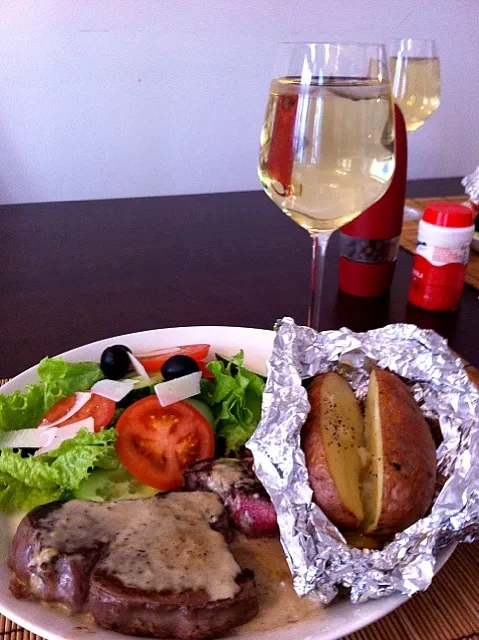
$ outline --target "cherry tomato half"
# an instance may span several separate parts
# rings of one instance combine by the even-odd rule
[[[160,370],[162,366],[171,356],[180,354],[189,356],[195,360],[200,361],[207,357],[211,345],[205,344],[195,344],[193,345],[187,345],[167,348],[144,354],[138,355],[137,358],[143,365],[148,372]]]
[[[161,406],[156,396],[154,395],[139,400],[125,410],[116,424],[117,433],[116,450],[119,458],[130,473],[143,483],[160,490],[173,490],[181,488],[184,482],[183,473],[187,466],[198,460],[214,457],[215,436],[211,425],[199,412],[186,402],[178,402],[166,407]]]
[[[55,426],[62,427],[93,416],[95,432],[98,432],[108,424],[113,416],[116,406],[115,402],[102,396],[93,393],[90,399],[74,414]],[[75,402],[75,394],[73,394],[55,404],[55,405],[46,412],[41,421],[56,422],[72,408]]]
[[[202,377],[208,379],[214,379],[215,377],[213,373],[206,367],[207,363],[203,362],[198,362],[199,367],[201,372],[202,372]]]

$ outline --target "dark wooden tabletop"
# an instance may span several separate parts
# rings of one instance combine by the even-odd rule
[[[305,323],[309,292],[310,244],[309,235],[286,217],[261,191],[205,195],[5,206],[0,207],[0,376],[11,376],[38,362],[45,355],[53,355],[81,344],[122,333],[161,327],[207,324],[271,328],[276,319],[289,314],[299,323]],[[392,290],[388,298],[364,300],[339,293],[337,286],[337,245],[333,237],[328,256],[323,304],[322,329],[348,326],[358,332],[393,322],[410,322],[436,330],[449,339],[451,347],[479,367],[479,347],[478,332],[479,306],[477,290],[466,287],[459,312],[446,314],[426,313],[406,305],[412,263],[411,256],[401,250]],[[408,192],[409,197],[452,195],[464,193],[458,179],[410,182]]]

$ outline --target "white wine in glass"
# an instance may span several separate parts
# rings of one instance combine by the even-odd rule
[[[411,132],[421,127],[434,113],[440,105],[440,66],[436,51],[436,46],[434,40],[421,40],[409,38],[405,38],[394,42],[390,60],[393,95],[404,116],[407,130]]]
[[[383,196],[391,181],[394,170],[394,130],[393,105],[385,51],[382,45],[340,43],[290,43],[283,46],[277,75],[271,83],[265,119],[262,130],[258,174],[266,193],[284,213],[309,232],[313,239],[312,288],[308,324],[318,330],[322,277],[327,243],[332,232],[353,219]]]
[[[403,115],[408,133],[416,131],[433,115],[440,105],[440,66],[437,54],[435,41],[428,39],[402,38],[393,41],[390,61],[393,96]],[[404,206],[405,219],[417,219],[421,214],[414,207]]]

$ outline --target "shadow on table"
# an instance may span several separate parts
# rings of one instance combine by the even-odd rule
[[[388,324],[390,316],[389,311],[390,301],[389,296],[384,296],[376,298],[363,298],[351,295],[338,291],[334,310],[336,326],[347,327],[356,332],[362,332],[382,327]]]
[[[444,312],[436,313],[423,310],[408,304],[406,309],[405,322],[414,324],[423,329],[432,329],[444,337],[448,342],[455,339],[457,327],[458,315],[458,311]]]
[[[441,335],[449,341],[454,339],[456,335],[458,315],[457,311],[444,313],[431,313],[415,307],[409,304],[405,305],[400,317],[398,317],[399,306],[395,300],[389,295],[376,298],[363,298],[351,295],[338,291],[335,303],[334,312],[336,326],[345,326],[356,332],[362,332],[382,327],[392,322],[403,322],[415,325],[423,329],[432,329]]]

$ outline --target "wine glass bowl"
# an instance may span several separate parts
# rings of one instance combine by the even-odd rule
[[[394,170],[394,129],[393,106],[386,54],[383,45],[354,43],[287,43],[282,46],[275,75],[271,83],[264,124],[262,128],[258,175],[265,192],[284,213],[309,232],[313,239],[313,281],[309,325],[319,328],[319,304],[324,255],[331,232],[352,220],[383,196],[391,181]]]
[[[435,41],[409,38],[394,40],[391,49],[391,56],[390,61],[393,95],[405,118],[407,131],[412,132],[422,127],[440,106],[440,66],[437,54]]]

